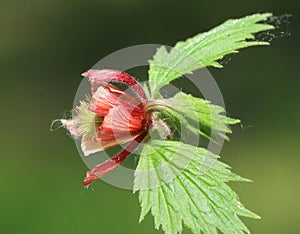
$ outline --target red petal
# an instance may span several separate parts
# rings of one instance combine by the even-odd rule
[[[81,142],[81,147],[84,154],[86,156],[96,152],[108,149],[112,147],[126,143],[132,140],[143,133],[147,127],[147,123],[144,109],[136,106],[129,105],[128,103],[114,107],[109,110],[110,105],[108,104],[105,106],[109,106],[107,109],[103,108],[105,105],[105,104],[96,104],[97,107],[101,106],[102,108],[95,109],[96,113],[105,114],[108,110],[108,114],[105,116],[103,121],[97,131],[97,134],[93,135],[83,135]],[[109,99],[105,98],[101,98],[98,102],[102,102]]]
[[[118,106],[110,110],[108,114],[106,115],[102,124],[99,128],[97,135],[99,140],[101,144],[105,149],[118,145],[123,144],[131,140],[141,134],[147,128],[147,124],[145,114],[143,109],[137,107],[129,109],[122,106]]]
[[[100,85],[104,83],[102,82],[114,82],[123,83],[127,85],[133,90],[142,102],[144,102],[147,100],[146,95],[141,85],[132,77],[124,72],[116,70],[108,69],[99,70],[95,69],[92,69],[85,72],[81,75],[88,77],[92,87],[92,91],[95,92],[99,86]]]
[[[131,108],[133,107],[131,106],[137,106],[142,104],[134,97],[125,92],[110,84],[105,84],[105,86],[99,86],[97,90],[93,95],[89,105],[89,110],[100,115],[106,115],[109,111],[112,108],[118,105],[128,106],[126,107]]]
[[[107,174],[113,170],[121,164],[133,150],[137,147],[139,143],[143,140],[147,133],[146,132],[141,135],[137,137],[131,142],[127,145],[128,146],[110,159],[94,167],[92,171],[90,172],[89,170],[86,174],[86,177],[83,183],[86,188],[90,183],[99,178]]]
[[[146,126],[146,118],[144,109],[137,107],[129,108],[122,106],[118,106],[116,107],[111,109],[107,115],[104,118],[102,125],[101,125],[99,130],[102,129],[109,129],[119,132],[117,131],[122,132],[124,131],[129,132],[133,132],[137,131],[144,130]]]

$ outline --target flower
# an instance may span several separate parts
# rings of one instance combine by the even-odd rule
[[[64,127],[68,129],[71,135],[76,138],[81,138],[81,148],[85,157],[98,151],[105,150],[118,145],[128,143],[126,147],[113,157],[102,163],[94,167],[92,171],[87,171],[83,186],[87,186],[93,181],[105,175],[120,165],[145,137],[149,128],[149,123],[146,110],[147,98],[143,89],[139,83],[132,76],[120,71],[107,69],[101,70],[93,69],[81,74],[89,79],[91,85],[92,97],[80,102],[79,106],[74,109],[76,114],[71,120],[62,119],[61,121]],[[114,82],[126,84],[134,93],[136,97],[124,91],[109,83]]]

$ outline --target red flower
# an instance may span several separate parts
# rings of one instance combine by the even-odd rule
[[[69,120],[61,120],[64,126],[68,129],[72,136],[77,137],[81,137],[81,146],[84,156],[122,144],[129,142],[125,148],[113,157],[103,163],[96,166],[91,172],[87,172],[84,182],[84,186],[88,186],[93,181],[103,176],[111,171],[121,164],[126,158],[138,145],[144,138],[147,133],[149,122],[148,124],[145,107],[147,100],[145,93],[140,84],[134,78],[123,72],[115,70],[90,70],[82,74],[88,78],[91,84],[92,96],[90,100],[82,101],[76,109],[76,116]],[[129,94],[107,82],[116,82],[126,84],[134,93],[136,97]]]

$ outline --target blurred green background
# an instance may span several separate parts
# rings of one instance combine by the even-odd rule
[[[0,223],[1,233],[65,233],[162,233],[155,230],[150,215],[142,224],[138,225],[139,207],[137,196],[128,191],[112,187],[101,181],[96,181],[88,191],[82,187],[82,180],[87,169],[80,158],[73,142],[62,129],[51,133],[49,126],[52,120],[60,117],[71,109],[74,96],[81,79],[80,74],[106,55],[119,49],[138,44],[152,43],[172,45],[177,41],[209,29],[229,18],[260,12],[270,11],[277,15],[288,13],[293,14],[290,30],[292,36],[274,40],[271,46],[247,49],[235,56],[222,70],[210,69],[220,87],[229,113],[242,119],[244,127],[234,126],[230,142],[223,147],[222,160],[231,165],[235,172],[252,179],[254,183],[236,183],[232,185],[245,205],[263,217],[261,221],[244,219],[252,233],[300,233],[300,190],[299,103],[300,99],[299,84],[299,14],[300,2],[295,0],[229,1],[158,1],[118,0],[113,1],[87,0],[83,1],[31,0],[26,1],[0,0],[0,36],[1,102]]]

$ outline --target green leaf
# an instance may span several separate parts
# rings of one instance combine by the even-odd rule
[[[226,183],[229,181],[248,181],[230,171],[227,165],[217,160],[218,156],[210,152],[203,148],[199,148],[176,141],[167,141],[153,140],[145,143],[135,175],[134,191],[139,191],[139,199],[141,206],[141,211],[140,222],[151,210],[157,230],[161,226],[164,232],[168,234],[180,233],[183,229],[183,224],[190,229],[194,233],[215,233],[219,230],[224,233],[240,233],[249,232],[247,228],[239,218],[238,216],[244,216],[254,218],[260,218],[256,215],[242,206],[236,194]]]
[[[224,108],[220,106],[212,104],[208,101],[203,99],[194,97],[190,95],[180,92],[173,97],[167,100],[169,107],[182,115],[188,122],[193,121],[193,124],[189,124],[193,126],[197,123],[200,134],[210,139],[212,137],[214,138],[213,134],[214,134],[223,138],[228,139],[225,134],[232,132],[228,126],[230,124],[235,124],[240,122],[240,120],[226,117]]]
[[[224,108],[220,106],[212,104],[208,101],[203,99],[194,97],[191,95],[186,94],[182,92],[178,92],[174,97],[169,99],[156,100],[154,101],[160,105],[153,106],[161,113],[166,115],[166,119],[171,120],[175,127],[180,132],[183,127],[191,131],[195,134],[199,134],[209,139],[217,140],[217,137],[221,137],[228,140],[227,133],[231,133],[231,129],[227,125],[239,123],[240,120],[227,117]]]
[[[265,20],[273,14],[268,13],[263,14],[256,14],[239,19],[229,20],[209,31],[205,33],[201,33],[183,42],[179,42],[168,52],[164,46],[160,47],[152,60],[149,61],[150,65],[149,74],[149,84],[152,97],[159,97],[159,90],[165,85],[185,74],[189,74],[193,71],[200,68],[208,66],[219,67],[217,68],[223,67],[218,62],[218,60],[231,53],[237,53],[239,49],[252,46],[261,45],[268,45],[267,42],[256,41],[253,34],[259,32],[275,28],[272,25],[257,23]]]

